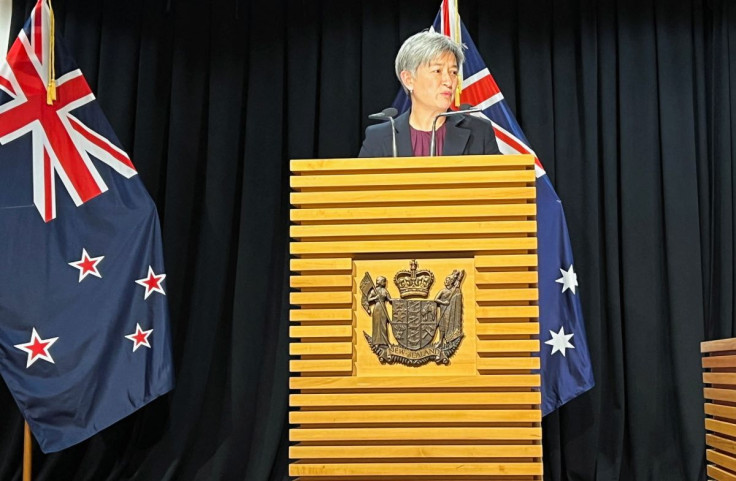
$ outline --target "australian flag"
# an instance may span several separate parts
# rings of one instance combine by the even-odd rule
[[[0,372],[43,452],[55,452],[79,442],[123,418],[174,387],[166,288],[159,222],[155,206],[87,84],[57,33],[53,50],[50,9],[45,0],[39,0],[0,69],[0,309]]]
[[[431,29],[451,37],[465,46],[465,60],[461,76],[462,92],[459,102],[480,108],[484,117],[491,121],[500,151],[504,154],[531,154],[535,159],[537,200],[538,258],[542,392],[542,413],[546,415],[594,386],[594,380],[587,342],[569,235],[561,202],[534,151],[530,148],[529,143],[458,15],[456,0],[444,0]],[[402,113],[410,108],[410,100],[401,89],[393,105]]]

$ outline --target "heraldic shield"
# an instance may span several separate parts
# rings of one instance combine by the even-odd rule
[[[456,351],[464,335],[462,329],[462,293],[460,287],[465,274],[464,270],[454,270],[445,280],[445,287],[432,299],[427,299],[434,280],[434,274],[428,270],[419,270],[417,260],[411,260],[410,269],[397,272],[394,278],[394,282],[399,290],[401,299],[393,299],[386,286],[387,282],[385,276],[378,276],[375,283],[367,272],[360,284],[362,295],[361,304],[372,319],[372,334],[363,333],[372,350],[382,363],[400,363],[411,366],[420,366],[433,360],[438,364],[449,364],[449,359]],[[394,339],[398,344],[393,344],[389,341],[388,330],[389,322]],[[392,308],[392,316],[388,315],[387,302]],[[414,299],[420,297],[425,299]]]

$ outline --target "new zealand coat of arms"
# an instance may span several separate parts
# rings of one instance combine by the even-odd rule
[[[367,272],[360,284],[362,296],[361,304],[372,319],[372,336],[364,332],[365,337],[371,348],[382,363],[400,363],[411,366],[419,366],[432,361],[438,364],[449,364],[449,359],[456,352],[464,335],[462,327],[462,293],[460,287],[465,275],[465,270],[455,270],[445,278],[444,287],[433,299],[428,299],[431,287],[434,282],[434,274],[428,270],[419,270],[417,261],[413,259],[410,263],[410,270],[403,270],[396,273],[393,280],[399,291],[400,299],[393,298],[388,291],[386,276],[377,276],[375,283]],[[390,325],[393,336],[398,344],[392,344],[389,340],[388,325]],[[387,303],[392,306],[392,317],[388,314]]]

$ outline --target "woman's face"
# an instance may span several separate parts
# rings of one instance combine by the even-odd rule
[[[420,109],[425,112],[437,114],[446,111],[452,103],[458,80],[458,65],[454,54],[447,52],[435,58],[427,64],[418,66],[415,76],[405,70],[404,80],[405,86],[412,91],[412,108]]]

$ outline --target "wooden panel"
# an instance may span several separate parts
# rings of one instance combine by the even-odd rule
[[[291,253],[295,255],[341,253],[370,253],[374,254],[381,253],[414,253],[437,252],[466,252],[504,250],[528,250],[537,248],[537,240],[533,237],[506,237],[502,238],[452,239],[428,239],[421,242],[414,240],[349,241],[335,242],[291,242]]]
[[[440,476],[475,475],[482,473],[488,475],[542,475],[542,467],[540,463],[472,463],[460,462],[432,463],[428,462],[418,463],[363,463],[307,464],[303,462],[298,462],[290,465],[289,474],[293,476],[318,475],[327,476],[349,476],[356,475],[389,476],[411,475]]]
[[[528,289],[478,289],[476,292],[476,302],[501,301],[534,301],[538,300],[538,291],[535,287]]]
[[[539,357],[533,356],[527,357],[479,357],[477,361],[477,367],[479,371],[490,370],[507,370],[530,369],[540,369],[540,361]]]
[[[726,422],[713,419],[705,419],[705,425],[706,429],[714,432],[724,434],[729,436],[736,437],[736,425]]]
[[[722,418],[736,419],[736,407],[732,406],[721,405],[710,403],[706,403],[704,409],[705,413],[712,416]]]
[[[486,319],[505,318],[538,318],[539,312],[539,306],[480,306],[476,308],[476,316],[479,321]]]
[[[290,475],[304,481],[417,481],[421,479],[521,481],[542,479],[542,462],[539,357],[537,289],[536,222],[534,159],[529,156],[467,156],[429,158],[292,160],[291,254],[290,335],[290,373],[290,439],[297,444],[290,447]],[[428,297],[434,300],[449,273],[462,268],[466,273],[463,289],[463,338],[457,351],[445,365],[432,360],[421,368],[381,362],[362,334],[372,335],[373,320],[361,305],[360,282],[365,272],[390,279],[413,259],[437,276]],[[387,286],[392,296],[399,297],[395,287]],[[395,334],[389,326],[389,342]]]
[[[532,423],[541,422],[541,414],[538,410],[526,409],[528,410],[512,409],[506,410],[496,409],[449,411],[443,410],[420,409],[422,410],[381,410],[359,411],[299,411],[290,413],[289,420],[290,424],[323,424],[327,425],[342,424],[387,423],[398,423],[398,425],[409,423],[419,423],[432,425],[443,424],[472,423],[525,422]]]
[[[502,440],[541,440],[541,427],[435,427],[428,429],[421,427],[416,428],[403,426],[388,428],[324,428],[290,429],[290,442],[309,441],[315,442],[330,441],[413,441],[420,439],[427,441],[467,441]]]
[[[354,158],[344,159],[295,159],[290,161],[290,170],[295,174],[307,173],[311,174],[316,171],[327,174],[338,172],[375,171],[374,165],[379,165],[379,171],[402,171],[406,172],[440,170],[472,170],[480,168],[487,169],[514,167],[533,171],[533,164],[530,164],[528,156],[520,155],[505,155],[493,157],[492,166],[487,156],[430,157],[390,158],[371,159],[365,158],[358,161]]]
[[[701,353],[710,353],[728,351],[736,351],[736,338],[731,338],[727,339],[723,339],[710,341],[706,341],[701,343]]]
[[[736,481],[736,474],[731,473],[725,470],[713,465],[707,465],[707,474],[713,479],[719,481]]]
[[[731,368],[736,367],[736,355],[719,355],[715,356],[710,356],[702,358],[702,366],[705,368]]]
[[[353,350],[351,342],[305,342],[301,343],[292,343],[290,346],[290,355],[351,355]]]
[[[536,221],[495,221],[479,222],[436,222],[422,223],[418,222],[406,223],[347,224],[301,225],[290,226],[290,237],[297,239],[303,239],[333,237],[376,237],[389,238],[397,236],[423,236],[446,235],[449,231],[457,235],[471,234],[475,235],[484,234],[517,233],[523,234],[536,232]]]
[[[725,438],[711,434],[706,434],[706,444],[717,449],[721,451],[725,451],[732,454],[736,455],[736,441],[732,439]]]
[[[351,373],[353,369],[353,363],[352,359],[317,359],[313,360],[290,360],[290,371],[297,373],[328,373]]]
[[[531,203],[518,203],[514,204],[494,204],[464,205],[461,210],[456,206],[436,206],[368,207],[299,209],[291,211],[291,220],[296,222],[303,221],[319,221],[323,223],[338,221],[369,221],[393,219],[411,219],[415,220],[426,219],[454,219],[471,218],[476,220],[500,217],[531,217],[536,215],[536,205]]]
[[[290,312],[290,321],[307,322],[332,321],[348,321],[352,319],[352,309],[292,309]]]
[[[321,259],[291,259],[290,264],[290,270],[297,272],[320,271],[351,271],[352,267],[352,258],[323,258]]]
[[[539,332],[539,322],[497,322],[495,323],[479,323],[476,327],[476,335],[481,336],[506,335],[537,335]]]
[[[479,406],[502,405],[532,405],[541,403],[541,394],[537,392],[465,392],[460,391],[451,393],[433,393],[429,396],[421,396],[414,393],[329,394],[290,394],[290,405],[297,407],[304,407],[308,406],[319,407],[352,406],[446,406]]]
[[[477,344],[477,349],[479,354],[488,353],[515,352],[538,352],[540,348],[539,344],[539,340],[534,339],[532,340],[479,340]]]
[[[711,400],[725,401],[736,402],[736,391],[728,389],[709,388],[705,388],[704,391],[705,398]]]
[[[291,338],[305,339],[316,338],[352,338],[353,332],[352,326],[323,326],[291,326],[289,330]]]
[[[325,377],[291,378],[289,386],[291,389],[306,390],[330,390],[334,392],[348,390],[374,391],[395,389],[408,390],[414,390],[430,388],[437,390],[450,390],[468,388],[476,388],[514,386],[525,386],[531,383],[539,381],[538,374],[529,374],[524,376],[520,375],[513,375],[489,377],[469,376],[456,377],[452,376],[412,377],[359,377],[345,378]]]
[[[496,445],[395,445],[386,450],[377,450],[375,446],[314,446],[298,444],[290,447],[290,457],[304,459],[351,459],[416,458],[512,458],[542,457],[542,446],[538,444]]]
[[[727,455],[716,451],[711,449],[706,449],[706,458],[707,460],[716,464],[731,471],[736,471],[736,458]]]
[[[501,188],[434,189],[412,190],[372,190],[342,191],[330,192],[328,196],[323,192],[316,192],[290,193],[290,204],[297,206],[349,204],[367,204],[372,205],[381,204],[455,202],[459,199],[473,199],[478,201],[501,200],[511,200],[524,201],[535,198],[536,191],[534,187],[505,187]]]
[[[703,373],[703,382],[708,384],[731,385],[736,385],[736,373],[721,373],[712,372],[708,373]]]

